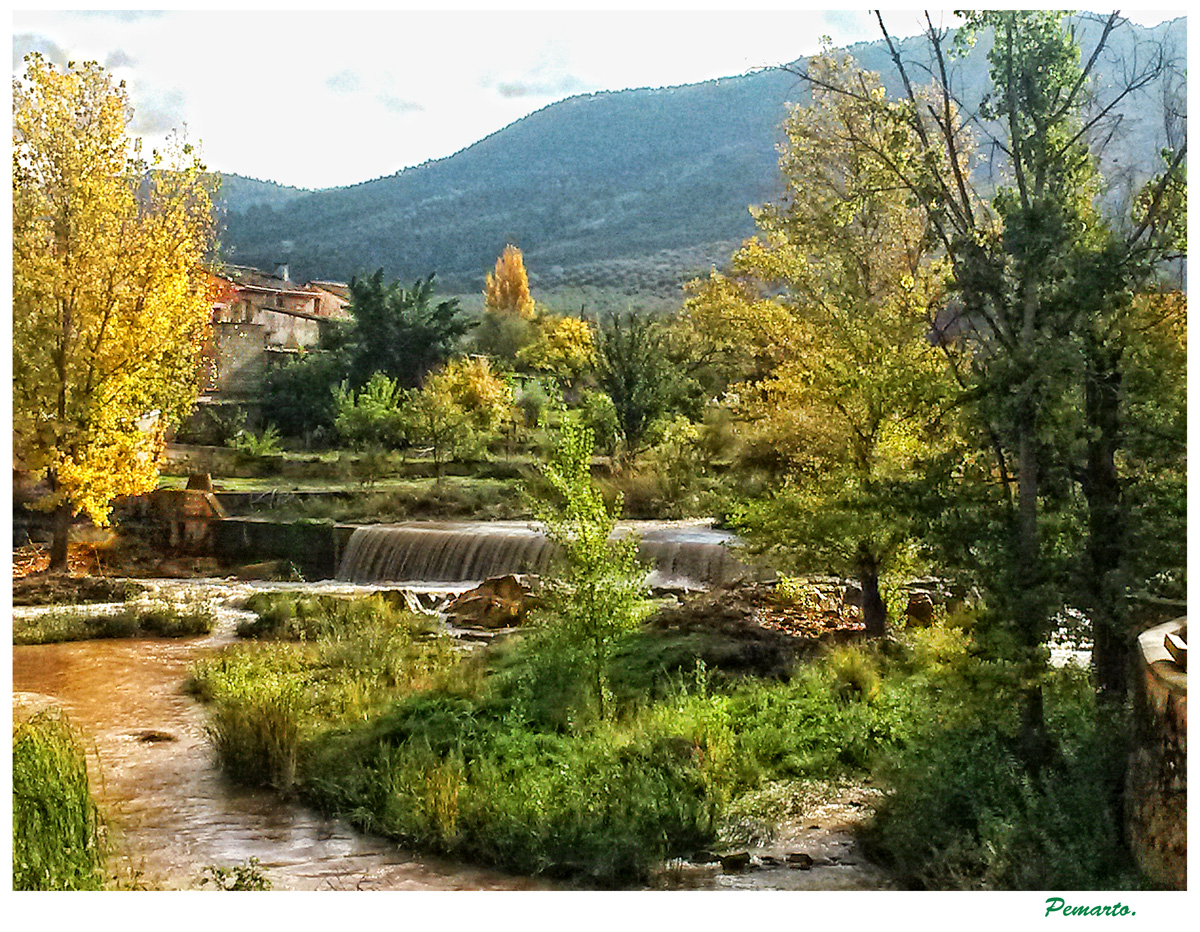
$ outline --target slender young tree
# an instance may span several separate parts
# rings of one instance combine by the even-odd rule
[[[731,271],[696,287],[688,309],[700,309],[693,324],[705,331],[760,319],[762,331],[784,319],[771,364],[762,377],[737,384],[738,410],[745,424],[784,458],[785,486],[766,500],[750,503],[741,518],[751,540],[802,570],[853,573],[860,580],[864,619],[870,636],[885,633],[886,611],[878,583],[889,562],[912,542],[911,530],[893,490],[896,482],[910,478],[919,459],[944,445],[947,407],[954,393],[939,349],[928,339],[949,268],[933,254],[920,209],[890,180],[888,164],[845,142],[849,136],[869,138],[891,161],[914,157],[918,140],[902,125],[873,120],[882,85],[847,59],[824,55],[809,66],[826,84],[853,85],[863,98],[816,89],[811,107],[795,108],[786,122],[780,164],[786,188],[784,199],[756,211],[759,234],[734,255]]]

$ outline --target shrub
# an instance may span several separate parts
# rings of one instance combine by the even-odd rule
[[[282,451],[280,443],[281,438],[278,430],[274,424],[270,424],[262,431],[257,433],[250,430],[239,430],[234,436],[229,444],[239,453],[247,457],[258,458],[279,455]]]
[[[13,618],[13,644],[41,644],[83,640],[140,637],[151,635],[162,637],[189,637],[210,633],[215,619],[212,609],[204,604],[193,604],[182,608],[163,601],[147,607],[128,605],[112,613],[91,615],[69,610],[58,610],[23,618]]]
[[[871,851],[915,886],[930,889],[1120,889],[1138,886],[1138,875],[1122,842],[1118,806],[1126,747],[1119,724],[1107,720],[1094,706],[1086,678],[1067,671],[1053,674],[1047,686],[1047,718],[1057,739],[1057,751],[1050,765],[1035,775],[1022,766],[1015,729],[1004,720],[981,712],[973,723],[955,722],[925,729],[888,758],[882,773],[891,790],[869,836]]]

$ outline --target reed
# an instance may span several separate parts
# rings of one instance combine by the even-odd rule
[[[106,844],[102,817],[91,792],[84,752],[78,736],[59,712],[49,710],[13,726],[13,888],[19,890],[94,890],[103,888]]]

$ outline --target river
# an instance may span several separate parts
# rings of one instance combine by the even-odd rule
[[[222,776],[204,732],[204,708],[181,690],[191,661],[232,639],[232,619],[227,617],[210,637],[191,639],[99,640],[12,648],[14,701],[27,705],[58,705],[90,742],[88,766],[117,843],[119,873],[126,878],[140,874],[142,883],[153,889],[195,888],[206,865],[230,866],[255,856],[276,890],[422,890],[539,889],[548,886],[537,881],[406,852],[385,840],[363,835],[341,820],[327,818],[301,805],[285,802],[274,792],[240,787]]]
[[[379,587],[334,581],[319,583],[236,582],[223,579],[188,580],[138,580],[151,586],[149,599],[205,600],[216,609],[218,621],[212,634],[201,638],[100,640],[13,647],[14,705],[30,708],[52,705],[63,709],[89,743],[89,768],[115,842],[117,874],[126,879],[137,876],[146,888],[172,890],[197,888],[207,865],[228,867],[255,858],[277,890],[552,890],[560,885],[410,852],[268,791],[242,788],[222,775],[205,734],[205,710],[182,689],[192,661],[233,641],[237,622],[251,615],[235,608],[254,590],[285,589],[350,594],[377,591]],[[772,890],[875,890],[892,888],[890,879],[858,854],[853,829],[865,813],[873,791],[861,787],[809,813],[801,824],[790,826],[771,844],[754,848],[755,869],[725,874],[717,865],[671,864],[653,878],[653,888]],[[791,850],[809,851],[815,862],[809,870],[793,870],[784,861]],[[443,585],[421,593],[423,600],[447,592]],[[36,614],[49,608],[16,608],[16,615]],[[80,606],[90,612],[118,608],[113,606]]]

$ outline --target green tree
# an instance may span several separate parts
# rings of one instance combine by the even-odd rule
[[[1127,546],[1103,547],[1103,537],[1124,542],[1120,483],[1113,480],[1120,435],[1116,340],[1130,291],[1136,291],[1163,253],[1150,231],[1165,228],[1156,221],[1183,166],[1185,146],[1172,155],[1166,173],[1143,200],[1144,216],[1128,233],[1115,234],[1094,207],[1102,184],[1088,145],[1119,102],[1152,79],[1163,64],[1157,59],[1101,99],[1093,94],[1093,74],[1112,32],[1128,24],[1114,13],[1105,20],[1094,54],[1084,63],[1059,11],[970,12],[955,41],[960,49],[990,31],[991,89],[978,114],[958,114],[946,34],[928,25],[930,89],[918,90],[910,79],[911,64],[884,30],[905,93],[900,101],[864,97],[859,86],[804,72],[811,84],[871,106],[873,123],[918,139],[916,158],[888,160],[893,184],[906,190],[925,213],[929,235],[943,248],[953,267],[954,301],[939,322],[953,369],[963,384],[995,463],[992,472],[1008,503],[1004,519],[976,549],[992,548],[998,556],[987,584],[995,617],[1009,630],[1027,663],[1027,761],[1036,765],[1046,748],[1037,675],[1044,658],[1042,645],[1065,595],[1060,571],[1071,548],[1059,532],[1077,521],[1072,486],[1082,476],[1088,511],[1084,544],[1093,550],[1089,572],[1096,590],[1113,584]],[[970,131],[983,132],[998,158],[1001,184],[986,201],[973,190],[967,156]],[[861,153],[886,158],[889,150],[868,136],[848,132],[846,141]],[[1114,644],[1097,638],[1097,671],[1114,667],[1101,659]],[[1097,633],[1124,627],[1098,618]]]
[[[403,409],[407,398],[405,390],[381,372],[375,372],[360,390],[352,390],[344,383],[331,391],[335,413],[334,426],[339,436],[343,441],[360,448],[398,448],[406,442],[410,429]]]
[[[348,366],[352,385],[361,386],[378,370],[404,387],[416,387],[427,373],[449,358],[471,326],[461,315],[457,299],[434,301],[434,275],[416,282],[407,289],[398,282],[385,283],[382,268],[369,278],[352,280],[350,288],[352,323],[347,338]]]
[[[751,540],[797,570],[854,573],[861,583],[864,618],[869,635],[883,635],[887,616],[878,581],[894,556],[911,548],[913,530],[895,490],[919,473],[921,460],[945,447],[949,438],[948,407],[955,393],[941,351],[927,338],[942,297],[948,269],[933,253],[921,212],[902,189],[888,182],[888,163],[836,141],[851,135],[870,140],[893,159],[911,158],[918,140],[872,121],[873,102],[883,95],[877,77],[859,71],[850,60],[827,56],[813,60],[809,70],[826,84],[854,84],[858,97],[815,89],[811,107],[795,108],[787,119],[780,163],[786,187],[784,199],[755,211],[760,233],[734,255],[731,272],[694,287],[689,305],[701,307],[693,325],[703,331],[751,320],[786,322],[762,378],[737,384],[737,410],[751,431],[767,442],[784,461],[785,488],[742,511],[741,523]]]
[[[263,417],[287,436],[304,439],[308,442],[328,438],[333,430],[336,413],[334,396],[331,390],[349,377],[343,355],[331,350],[321,349],[307,352],[273,369],[266,375],[263,400]]]
[[[212,240],[211,196],[192,148],[177,141],[145,162],[126,132],[132,114],[124,89],[96,64],[72,65],[62,72],[36,55],[28,57],[26,74],[13,85],[13,439],[16,463],[47,478],[51,493],[39,505],[56,513],[50,569],[66,569],[71,517],[81,511],[100,524],[107,522],[113,498],[154,489],[167,428],[182,423],[197,396],[200,352],[207,335],[210,307],[202,264]]]
[[[599,385],[612,400],[621,432],[625,456],[632,458],[644,448],[647,432],[652,423],[670,410],[676,389],[674,373],[664,340],[653,321],[630,311],[626,316],[613,315],[601,329],[597,343],[597,378]]]
[[[596,710],[604,718],[611,710],[607,677],[608,663],[620,638],[636,628],[647,615],[645,596],[646,571],[638,564],[638,540],[632,533],[612,539],[621,503],[609,508],[592,479],[590,469],[594,440],[591,431],[569,415],[563,421],[554,449],[541,471],[552,495],[539,508],[539,517],[546,526],[548,536],[562,549],[562,571],[548,580],[542,608],[538,609],[545,635],[571,660],[578,662],[589,687]]]

